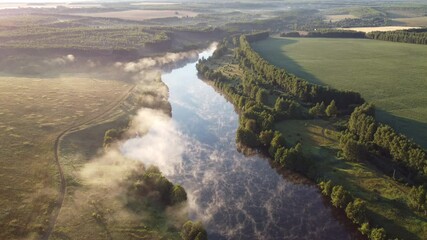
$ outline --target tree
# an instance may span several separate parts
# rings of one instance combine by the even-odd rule
[[[118,139],[120,137],[121,133],[119,130],[115,129],[110,129],[106,131],[104,135],[104,140],[103,144],[104,148],[105,148],[109,147],[111,143]]]
[[[187,221],[183,226],[180,234],[183,240],[207,240],[207,233],[203,226],[201,222],[197,222]]]
[[[256,132],[257,127],[256,126],[256,121],[252,119],[248,119],[246,122],[245,127],[247,130],[253,131],[251,132]]]
[[[274,108],[277,112],[282,112],[286,110],[287,109],[287,105],[285,100],[283,98],[279,97],[278,99],[277,97]]]
[[[384,229],[382,228],[374,228],[371,230],[370,239],[373,240],[385,240],[386,238],[386,233]]]
[[[262,144],[267,147],[269,146],[272,140],[274,135],[272,130],[265,130],[260,133],[259,138]]]
[[[333,186],[332,185],[331,180],[330,180],[326,182],[322,181],[322,183],[321,181],[319,185],[322,191],[322,194],[329,197],[330,196],[331,196]]]
[[[419,211],[423,209],[424,209],[425,212],[427,210],[427,206],[426,191],[423,186],[419,186],[418,188],[414,186],[411,190],[409,194],[410,199],[410,203],[411,207],[415,208]]]
[[[346,206],[350,201],[351,200],[349,194],[345,191],[343,187],[339,185],[333,187],[331,195],[331,200],[332,204],[336,207],[342,208],[346,207]]]
[[[365,146],[363,143],[356,141],[352,139],[349,139],[345,142],[344,143],[342,149],[344,155],[347,160],[352,161],[357,161],[364,160],[367,156],[367,151]]]
[[[268,102],[268,94],[266,90],[264,89],[259,89],[256,94],[256,100],[258,103],[265,104]]]
[[[170,199],[172,204],[175,204],[186,201],[187,199],[187,195],[183,187],[179,185],[175,185],[172,190]]]
[[[332,100],[330,104],[327,107],[325,111],[325,112],[328,117],[335,116],[336,116],[338,112],[335,102],[335,100]]]
[[[309,109],[309,114],[315,117],[319,116],[323,116],[325,112],[325,109],[324,102],[320,103],[316,103],[316,105]]]
[[[347,217],[357,224],[361,224],[366,221],[366,202],[358,198],[357,198],[352,202],[348,203],[348,204],[345,210]]]
[[[362,224],[360,228],[358,228],[360,232],[364,235],[368,236],[370,233],[370,227],[368,222],[366,222]]]
[[[277,131],[275,131],[274,134],[274,136],[270,144],[269,152],[271,156],[275,156],[277,149],[285,144],[285,141],[281,133]]]
[[[258,136],[253,132],[252,131],[245,128],[239,127],[236,133],[236,141],[241,143],[249,147],[257,147],[261,144],[260,143],[258,139]]]

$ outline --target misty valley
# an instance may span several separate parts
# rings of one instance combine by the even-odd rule
[[[427,239],[427,100],[425,96],[427,67],[427,3],[422,0],[339,1],[331,0],[240,1],[174,0],[170,1],[88,0],[66,2],[43,0],[12,0],[0,5],[0,200],[0,239],[181,239],[185,240],[260,239],[374,239]]]

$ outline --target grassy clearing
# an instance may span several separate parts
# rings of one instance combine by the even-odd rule
[[[2,147],[0,177],[1,186],[0,203],[2,207],[0,218],[0,239],[35,238],[44,231],[54,203],[58,196],[59,181],[57,169],[54,161],[53,144],[60,132],[69,127],[84,121],[94,115],[100,114],[113,101],[129,90],[130,85],[116,81],[69,77],[45,79],[8,77],[0,77],[0,129],[1,133],[0,142]]]
[[[320,84],[329,85],[335,89],[359,91],[366,100],[375,104],[379,110],[378,119],[392,125],[399,131],[407,135],[426,148],[427,144],[427,99],[424,94],[427,87],[425,79],[427,72],[427,62],[425,58],[427,54],[427,48],[422,45],[399,43],[361,39],[324,39],[318,38],[314,39],[300,38],[270,38],[253,44],[254,48],[266,59],[277,66],[282,67],[309,81]]]
[[[313,157],[318,161],[317,167],[319,171],[325,178],[330,179],[336,184],[340,184],[351,191],[354,195],[367,201],[370,218],[373,219],[374,223],[384,227],[387,232],[402,239],[425,239],[427,236],[427,218],[420,214],[415,213],[405,205],[410,188],[404,185],[398,183],[383,174],[372,165],[366,162],[349,162],[336,157],[339,132],[336,132],[327,121],[317,120],[311,120],[307,121],[299,120],[288,120],[275,125],[276,129],[282,132],[288,142],[293,143],[299,141],[303,143],[303,149],[306,155]]]

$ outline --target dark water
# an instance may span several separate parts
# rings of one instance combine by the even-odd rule
[[[338,221],[332,212],[332,208],[325,203],[316,187],[310,184],[296,183],[279,174],[276,170],[271,167],[268,161],[259,156],[245,156],[236,150],[235,135],[238,124],[238,116],[234,110],[233,105],[211,87],[198,78],[194,62],[163,75],[162,79],[169,87],[173,118],[185,140],[182,143],[185,148],[183,162],[179,168],[172,176],[168,176],[171,180],[184,186],[190,197],[191,210],[190,217],[194,219],[201,219],[208,231],[209,239],[354,239],[354,229]],[[206,57],[210,55],[211,51],[205,51],[200,55]]]

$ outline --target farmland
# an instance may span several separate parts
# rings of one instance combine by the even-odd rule
[[[366,100],[375,104],[379,110],[378,115],[379,119],[392,125],[399,131],[407,135],[423,146],[427,147],[426,108],[427,99],[424,92],[419,90],[426,88],[425,76],[427,72],[427,63],[424,58],[427,53],[427,49],[421,45],[388,42],[359,39],[312,39],[270,38],[253,44],[254,48],[266,59],[279,67],[283,67],[297,75],[314,83],[328,85],[336,89],[359,91]]]

